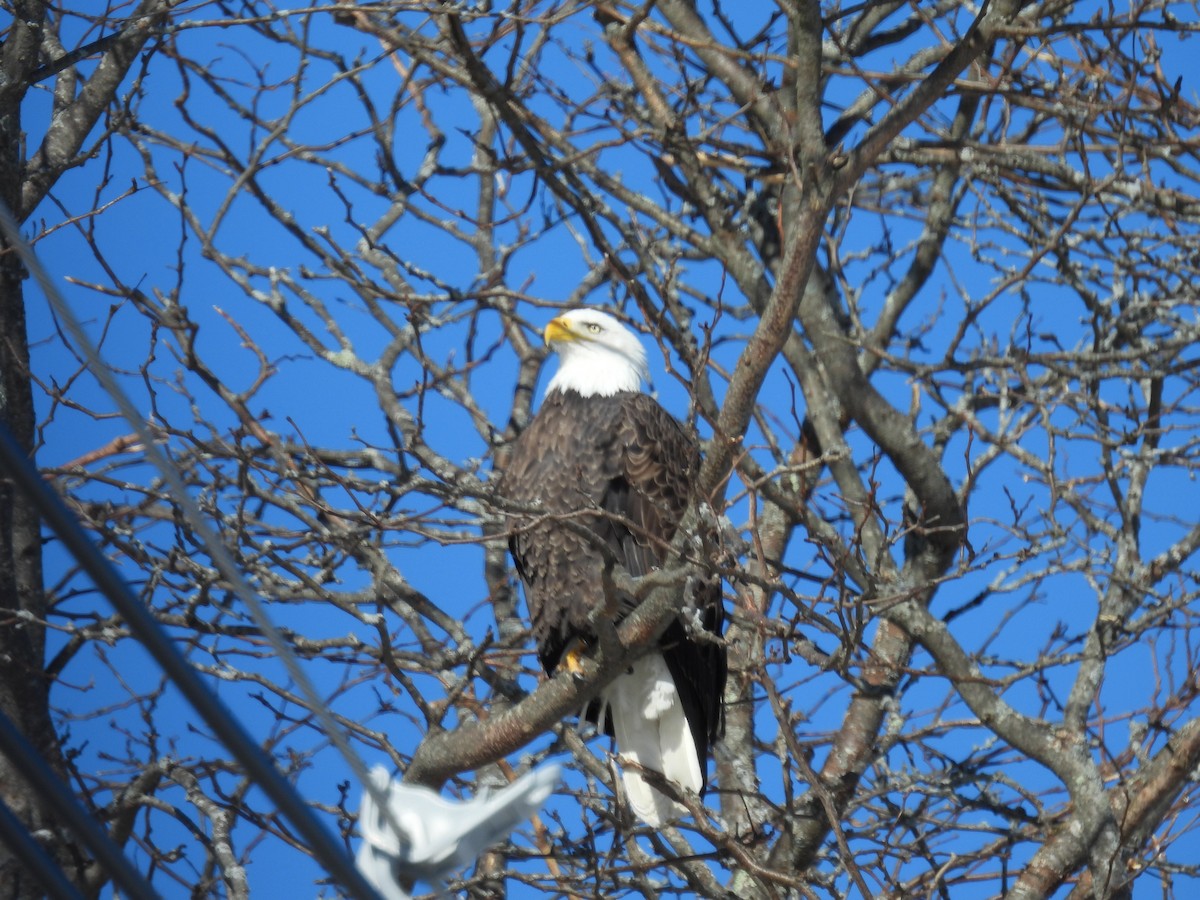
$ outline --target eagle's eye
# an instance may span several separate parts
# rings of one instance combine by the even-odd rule
[[[597,334],[601,333],[603,329],[602,326],[596,323],[589,323],[587,326],[589,332],[593,334]]]

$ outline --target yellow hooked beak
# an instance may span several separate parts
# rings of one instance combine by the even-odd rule
[[[546,345],[550,345],[555,342],[561,342],[577,340],[578,336],[572,331],[569,323],[560,316],[550,321],[544,329],[544,340]]]

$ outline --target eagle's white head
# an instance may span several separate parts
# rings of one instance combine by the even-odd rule
[[[560,315],[547,325],[544,332],[545,342],[560,355],[560,365],[548,387],[548,394],[557,391],[574,391],[583,396],[610,396],[619,392],[639,390],[642,382],[649,380],[646,352],[639,338],[613,316],[593,308],[581,308]]]

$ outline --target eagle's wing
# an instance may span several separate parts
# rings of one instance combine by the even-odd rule
[[[687,508],[700,457],[694,441],[681,426],[648,395],[636,395],[625,404],[618,434],[620,470],[603,502],[605,510],[631,523],[629,528],[616,521],[612,526],[611,545],[632,576],[644,575],[665,562],[668,546]],[[673,619],[660,640],[661,654],[675,687],[700,769],[699,786],[679,776],[674,779],[702,793],[706,783],[705,764],[711,742],[723,731],[722,696],[726,679],[726,650],[718,642],[691,636],[681,620]],[[699,624],[716,639],[722,634],[724,615],[719,580],[701,586],[695,598],[699,611]],[[631,688],[617,681],[617,690]],[[665,768],[643,763],[671,775]],[[671,743],[659,737],[662,745]]]

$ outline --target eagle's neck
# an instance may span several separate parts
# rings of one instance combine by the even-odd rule
[[[602,396],[606,397],[625,392],[635,392],[640,391],[645,371],[634,362],[616,353],[599,351],[583,346],[573,346],[569,351],[563,352],[560,367],[550,382],[547,391],[548,395],[558,392],[574,392],[583,397]]]

